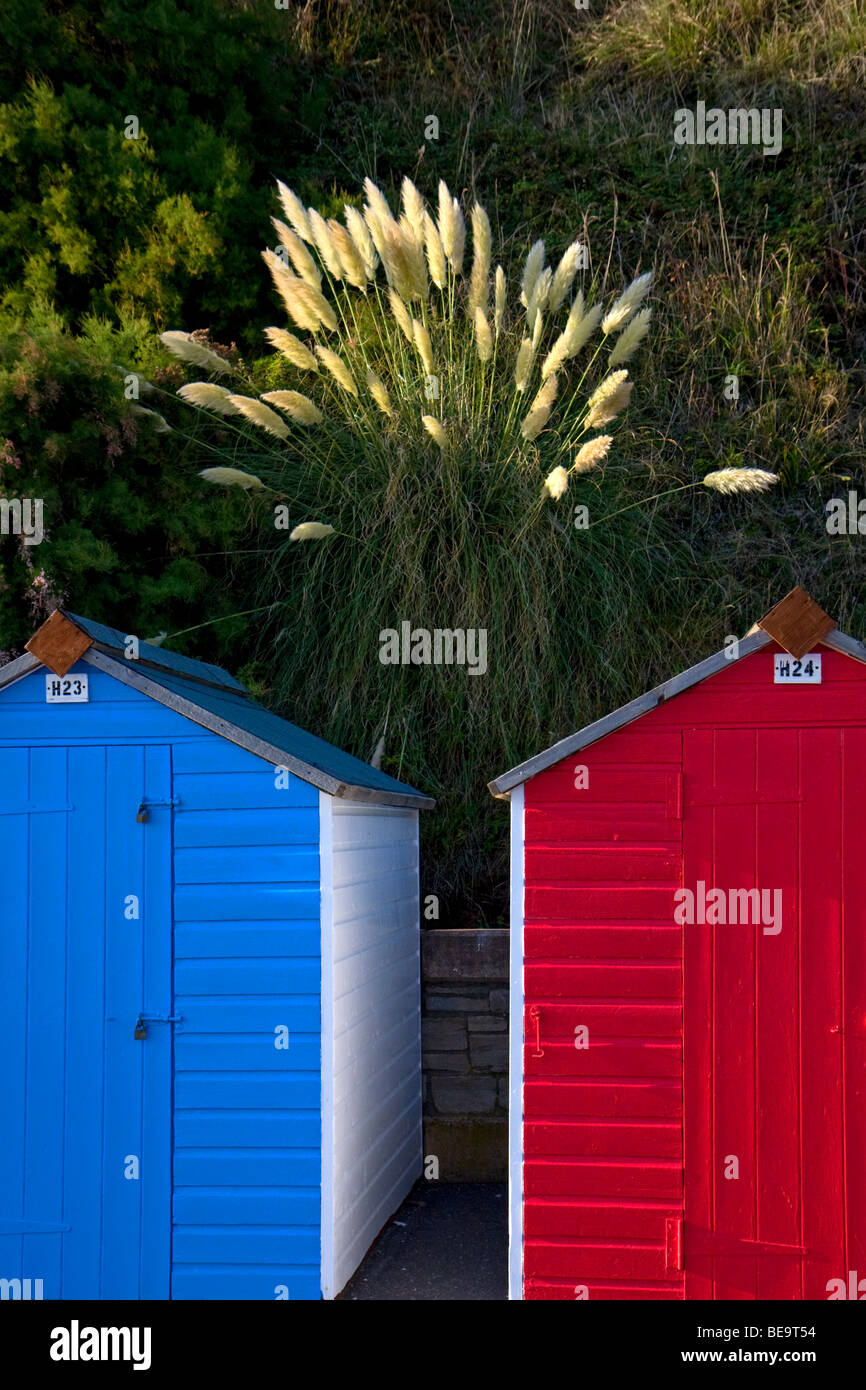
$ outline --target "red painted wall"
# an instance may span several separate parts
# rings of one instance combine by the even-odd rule
[[[866,908],[856,872],[866,851],[863,774],[866,751],[866,666],[823,647],[823,681],[815,687],[774,686],[772,646],[751,655],[530,780],[525,787],[524,1279],[528,1299],[827,1298],[827,1280],[866,1270]],[[711,888],[780,891],[781,922],[683,925],[675,920],[676,892],[701,880]],[[579,768],[587,768],[589,787],[575,787]]]

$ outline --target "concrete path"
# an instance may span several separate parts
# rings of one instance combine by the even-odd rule
[[[341,1296],[345,1300],[410,1301],[491,1301],[507,1299],[507,1207],[505,1184],[445,1184],[420,1180],[390,1222]]]

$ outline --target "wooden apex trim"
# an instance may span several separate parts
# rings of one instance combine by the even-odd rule
[[[55,610],[25,645],[25,649],[57,676],[63,676],[93,645],[93,640],[59,610]]]
[[[775,605],[758,623],[759,627],[795,658],[800,658],[811,650],[836,628],[837,623],[798,585]]]

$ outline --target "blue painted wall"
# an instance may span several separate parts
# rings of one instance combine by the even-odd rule
[[[44,1277],[44,1296],[165,1297],[186,1298],[319,1298],[320,1253],[320,974],[318,790],[294,777],[278,791],[270,765],[83,663],[91,687],[88,705],[46,705],[44,671],[0,692],[0,860],[5,894],[0,969],[0,1039],[7,1064],[2,1101],[19,1129],[13,1144],[0,1147],[0,1278]],[[138,999],[148,1012],[180,1015],[181,1023],[150,1023],[144,1043],[131,1036]],[[147,824],[136,824],[135,810],[144,795],[155,801],[180,798],[177,808],[152,806]],[[123,1176],[128,1156],[141,1160],[138,1179]],[[128,919],[128,895],[140,897],[140,918]],[[288,1029],[288,1049],[274,1046],[282,1028]]]

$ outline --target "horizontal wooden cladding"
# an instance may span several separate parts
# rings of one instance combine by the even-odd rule
[[[526,1278],[566,1278],[574,1280],[576,1284],[585,1284],[592,1278],[607,1279],[661,1280],[666,1276],[664,1243],[660,1242],[581,1242],[527,1239],[524,1246],[524,1274]]]
[[[622,802],[618,803],[551,803],[525,806],[525,836],[527,844],[537,845],[576,844],[591,842],[618,844],[642,843],[653,841],[666,845],[680,843],[681,821],[677,816],[669,815],[666,806],[659,803]]]
[[[175,957],[177,961],[189,959],[308,957],[318,957],[320,953],[321,930],[319,920],[274,921],[262,922],[251,920],[236,922],[177,923],[175,934]]]
[[[682,1048],[679,1041],[670,1042],[602,1037],[594,1039],[590,1034],[588,1047],[578,1049],[571,1043],[552,1042],[544,1036],[543,1019],[541,1032],[543,1056],[537,1059],[534,1037],[529,1037],[524,1050],[524,1073],[526,1077],[612,1077],[632,1079],[638,1077],[674,1078],[680,1076],[682,1067]]]
[[[147,712],[145,729],[141,709],[132,704],[110,703],[65,704],[46,705],[43,671],[41,696],[36,697],[50,714],[50,725],[34,715],[33,696],[24,704],[7,706],[8,695],[4,694],[2,729],[3,739],[19,746],[32,746],[37,738],[49,738],[54,745],[72,745],[78,740],[101,745],[117,741],[138,746],[155,737],[168,744],[177,734],[179,714],[157,707]]]
[[[789,655],[775,642],[737,662],[732,662],[712,678],[712,688],[731,689],[740,686],[765,688],[774,686],[774,656],[778,654]],[[818,642],[813,649],[822,655],[822,683],[837,682],[863,681],[866,674],[863,663],[840,652],[836,652]]]
[[[715,683],[695,687],[653,711],[654,719],[677,727],[706,725],[717,727],[736,725],[741,728],[755,728],[763,725],[814,726],[836,726],[847,723],[862,724],[866,716],[866,682],[861,681],[843,681],[805,686],[773,685],[738,685],[736,689],[724,688]]]
[[[221,846],[210,848],[175,849],[175,880],[178,885],[196,885],[235,884],[256,885],[264,883],[279,884],[318,883],[319,872],[318,826],[314,818],[308,817],[307,844],[264,846]]]
[[[681,1126],[679,1121],[637,1121],[588,1119],[584,1121],[529,1121],[524,1124],[524,1144],[527,1158],[554,1156],[580,1158],[584,1157],[667,1158],[679,1159],[681,1152]]]
[[[191,1186],[273,1187],[284,1184],[290,1186],[316,1186],[320,1179],[320,1148],[295,1149],[255,1147],[251,1150],[244,1147],[217,1149],[207,1147],[176,1149],[173,1163],[174,1179],[176,1187]]]
[[[572,1159],[550,1159],[526,1159],[524,1173],[524,1189],[526,1197],[619,1197],[664,1199],[681,1202],[683,1187],[682,1162],[641,1158],[636,1160],[608,1158],[596,1160],[592,1158]]]
[[[275,1299],[275,1289],[286,1286],[290,1301],[317,1300],[321,1298],[319,1259],[304,1268],[293,1259],[284,1263],[264,1265],[216,1265],[174,1263],[171,1287],[173,1300],[258,1301]]]
[[[643,961],[650,959],[680,959],[682,952],[682,928],[674,924],[606,924],[584,925],[527,923],[524,928],[524,951],[526,959],[552,959],[588,961],[599,959],[613,959]]]
[[[640,723],[614,731],[582,751],[583,755],[582,761],[591,768],[602,763],[630,767],[645,763],[654,766],[667,763],[678,768],[681,755],[680,735],[667,729],[661,730],[653,729],[644,718]],[[582,758],[578,752],[577,761]]]
[[[682,1117],[681,1083],[662,1079],[610,1082],[598,1080],[549,1081],[542,1079],[527,1078],[524,1089],[524,1114],[526,1119],[587,1117],[603,1119],[608,1117],[669,1119]]]
[[[674,735],[678,748],[671,766],[622,762],[614,764],[594,760],[592,747],[568,756],[530,781],[527,786],[527,806],[533,808],[552,803],[565,803],[573,809],[604,803],[652,804],[676,818],[680,764],[679,738]]]
[[[274,1030],[257,1034],[207,1034],[187,1033],[178,1029],[175,1038],[175,1069],[178,1074],[185,1071],[200,1072],[238,1071],[280,1073],[292,1071],[310,1071],[320,1066],[321,1042],[320,1033],[288,1032],[288,1047],[276,1048]]]
[[[682,1006],[677,1002],[662,1004],[635,1002],[628,1003],[572,1001],[566,1003],[538,1000],[537,1005],[541,1012],[542,1036],[544,1042],[567,1042],[574,1048],[576,1027],[587,1027],[590,1041],[595,1037],[670,1038],[679,1039],[682,1027]]]
[[[295,1226],[283,1227],[270,1223],[263,1227],[252,1226],[235,1229],[223,1227],[177,1227],[173,1240],[173,1256],[176,1264],[204,1263],[250,1265],[283,1261],[293,1264],[318,1265],[319,1230],[311,1226]],[[276,1277],[273,1286],[287,1280]]]
[[[181,807],[175,817],[174,831],[176,851],[184,851],[234,847],[249,847],[260,850],[270,846],[285,848],[318,843],[318,825],[316,817],[307,808],[275,813],[272,809],[252,808],[228,810],[191,810]]]
[[[319,1184],[309,1186],[256,1188],[234,1187],[193,1187],[175,1189],[173,1212],[173,1226],[206,1225],[216,1227],[293,1225],[314,1227],[318,1237]],[[292,1252],[287,1246],[285,1256],[290,1257]]]
[[[199,811],[206,810],[267,809],[278,812],[289,809],[308,808],[315,811],[318,805],[318,789],[290,774],[285,785],[276,786],[275,767],[257,758],[253,760],[259,770],[244,772],[205,772],[186,774],[174,774],[173,785],[175,797],[179,798],[182,810]]]
[[[681,968],[679,962],[663,963],[620,964],[558,961],[551,964],[527,961],[525,967],[525,988],[527,999],[537,999],[542,997],[579,999],[584,998],[629,999],[633,998],[680,999],[682,990]]]
[[[316,1071],[287,1073],[243,1072],[182,1072],[177,1075],[175,1087],[175,1116],[181,1110],[298,1110],[317,1110],[320,1102],[320,1072]]]
[[[256,918],[270,920],[314,919],[319,912],[320,894],[317,882],[299,884],[285,882],[272,884],[259,884],[253,896],[249,884],[230,883],[222,884],[178,884],[174,896],[176,922],[203,920],[218,922],[242,920],[245,912],[254,909]]]
[[[175,965],[175,989],[177,994],[238,996],[257,995],[316,994],[320,987],[320,962],[315,957],[280,958],[180,960]]]
[[[175,1114],[175,1155],[186,1149],[233,1149],[239,1146],[244,1150],[264,1148],[279,1150],[288,1157],[287,1150],[319,1150],[321,1127],[318,1109],[300,1110],[261,1110],[227,1109],[207,1110],[195,1108],[177,1110]]]
[[[194,1033],[261,1034],[272,1033],[277,1024],[284,1024],[292,1032],[308,1033],[317,1032],[320,1026],[321,1009],[320,998],[314,995],[271,995],[260,998],[196,996],[175,996],[175,1012],[183,1019],[176,1027],[176,1035]]]
[[[657,1242],[665,1240],[665,1220],[682,1215],[682,1206],[676,1202],[658,1202],[586,1200],[582,1201],[566,1200],[554,1201],[535,1198],[527,1201],[525,1206],[524,1229],[526,1237],[591,1238],[611,1241],[641,1239]]]
[[[554,923],[628,921],[674,923],[674,894],[680,883],[672,882],[664,887],[631,886],[618,884],[608,887],[569,887],[543,885],[527,880],[524,891],[525,917],[527,922],[540,919]]]
[[[589,1302],[610,1301],[667,1301],[684,1299],[682,1282],[675,1284],[658,1282],[651,1284],[636,1282],[629,1283],[601,1282],[590,1279],[580,1281],[581,1297],[584,1289]],[[576,1297],[576,1281],[557,1281],[534,1278],[525,1282],[524,1301],[574,1301]]]
[[[525,862],[526,885],[543,884],[594,883],[599,885],[641,883],[651,883],[678,886],[681,873],[681,849],[679,844],[658,846],[614,845],[608,847],[588,846],[572,843],[554,847],[539,846],[531,842],[526,845]]]

